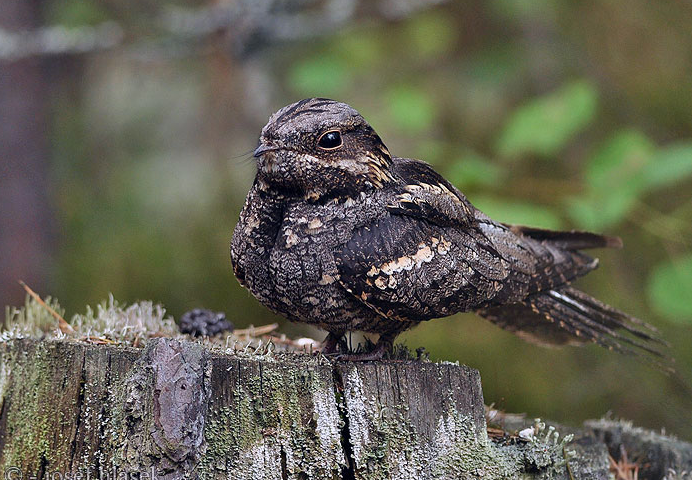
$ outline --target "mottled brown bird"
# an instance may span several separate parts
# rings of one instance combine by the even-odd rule
[[[664,344],[649,325],[607,305],[570,286],[572,281],[596,268],[598,261],[580,251],[589,248],[622,246],[619,239],[586,232],[559,232],[497,223],[474,207],[464,195],[423,161],[391,156],[381,139],[357,111],[345,104],[323,98],[311,98],[289,105],[275,113],[263,129],[256,152],[257,173],[234,232],[230,251],[236,278],[266,306],[294,321],[314,324],[328,331],[324,352],[333,352],[345,332],[355,330],[381,334],[374,350],[365,354],[350,354],[344,358],[364,360],[379,358],[391,349],[395,336],[419,322],[471,310],[527,340],[548,345],[595,343],[619,352],[661,355],[653,345]]]

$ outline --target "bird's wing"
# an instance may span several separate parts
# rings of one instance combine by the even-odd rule
[[[435,171],[431,166],[424,162],[410,159],[393,158],[393,170],[400,181],[399,185],[394,189],[387,207],[391,213],[408,216],[424,220],[439,226],[453,226],[462,227],[467,226],[475,222],[474,213],[475,209],[462,193]]]
[[[597,268],[598,260],[583,253],[572,247],[578,244],[583,245],[589,242],[590,247],[595,247],[601,237],[595,234],[580,232],[560,232],[505,225],[494,221],[478,210],[476,216],[478,227],[485,237],[492,241],[498,251],[505,257],[512,259],[514,270],[530,272],[525,293],[527,295],[555,288],[568,284],[575,279]],[[510,295],[502,295],[485,305],[494,305],[508,303],[511,299]],[[529,230],[532,234],[536,232],[535,237],[527,234],[521,229]]]
[[[561,232],[497,223],[476,209],[452,186],[425,164],[400,160],[397,171],[403,182],[391,192],[387,215],[356,231],[350,240],[336,256],[342,285],[364,303],[385,317],[402,320],[402,325],[472,309],[494,323],[527,339],[550,345],[591,342],[622,352],[648,355],[665,368],[665,356],[655,348],[663,344],[651,327],[569,286],[572,280],[596,268],[598,261],[582,253],[580,249],[621,246],[619,239],[586,232]]]
[[[481,300],[493,299],[506,286],[509,290],[508,278],[513,271],[513,262],[521,269],[521,262],[505,259],[477,225],[474,208],[459,191],[423,162],[394,158],[393,169],[399,181],[388,193],[385,216],[355,231],[352,237],[336,255],[342,285],[363,302],[383,315],[408,321],[419,321],[470,309]],[[527,284],[530,275],[527,270],[517,284]]]
[[[494,222],[478,211],[476,224],[471,227],[444,227],[410,215],[391,214],[358,230],[337,256],[342,285],[365,304],[387,318],[401,320],[403,329],[413,322],[449,315],[461,311],[473,310],[497,325],[528,340],[545,345],[577,344],[591,342],[619,352],[641,355],[668,371],[666,356],[656,348],[664,345],[652,327],[569,286],[570,281],[596,267],[597,261],[579,252],[561,248],[566,238],[554,245],[549,241],[518,235],[505,226]]]
[[[471,309],[480,300],[493,299],[505,285],[513,266],[501,257],[490,242],[481,235],[477,229],[465,229],[451,226],[443,227],[414,216],[391,213],[358,230],[336,255],[342,285],[357,298],[382,315],[407,322],[425,320]]]
[[[515,234],[525,236],[543,242],[548,242],[554,246],[567,250],[572,251],[595,248],[622,248],[622,241],[619,237],[615,237],[589,232],[573,230],[571,231],[556,231],[517,225],[503,224]]]
[[[533,292],[562,285],[594,268],[597,262],[589,257],[513,231],[507,226],[495,222],[474,208],[462,194],[425,163],[413,160],[395,159],[395,171],[402,182],[390,192],[387,204],[388,214],[354,232],[353,236],[336,255],[342,285],[363,302],[386,317],[418,321],[452,314],[456,312],[520,301]]]

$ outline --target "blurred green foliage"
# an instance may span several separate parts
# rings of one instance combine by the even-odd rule
[[[47,3],[46,7],[47,11],[45,16],[50,22],[62,25],[66,27],[76,27],[86,25],[93,25],[108,20],[109,16],[107,8],[97,2],[86,0],[65,0],[60,2],[53,2]]]
[[[690,292],[692,292],[692,255],[687,255],[683,257],[677,257],[658,265],[651,274],[648,291],[653,307],[663,315],[672,321],[688,324],[692,323],[692,301],[690,301]]]
[[[306,96],[328,96],[354,105],[376,129],[394,155],[423,158],[459,187],[473,203],[497,220],[553,228],[596,230],[623,237],[626,249],[598,252],[603,268],[578,283],[584,290],[658,326],[671,341],[682,377],[692,371],[692,115],[692,44],[690,7],[678,2],[651,3],[644,0],[601,2],[453,2],[397,20],[367,18],[318,39],[269,47],[249,59],[220,56],[215,49],[196,56],[149,61],[118,52],[83,60],[81,81],[62,81],[54,91],[53,172],[61,234],[51,290],[71,314],[112,294],[124,302],[148,299],[162,302],[175,317],[197,305],[228,312],[239,327],[279,320],[287,333],[321,337],[322,333],[277,319],[237,284],[230,269],[227,244],[255,170],[250,153],[270,112]],[[641,424],[691,436],[692,410],[687,390],[670,378],[628,359],[595,348],[546,350],[528,344],[471,315],[458,315],[422,324],[402,337],[411,347],[426,346],[434,359],[459,360],[481,370],[486,400],[507,409],[574,422],[612,410]],[[68,24],[89,23],[105,18],[145,24],[112,5],[106,12],[91,1],[51,2],[51,18]]]
[[[586,188],[580,195],[567,199],[569,213],[577,224],[587,229],[600,230],[611,226],[621,221],[630,211],[635,204],[641,191],[638,178],[645,165],[650,162],[656,149],[649,139],[639,132],[629,130],[622,132],[618,132],[598,148],[586,166],[585,176]]]
[[[692,176],[692,149],[688,142],[671,145],[664,148],[657,148],[652,141],[640,132],[629,130],[617,133],[602,146],[590,159],[585,171],[587,191],[580,196],[569,199],[569,211],[576,223],[586,229],[603,229],[621,222],[641,198],[651,191],[672,186]]]
[[[563,227],[563,223],[558,214],[553,211],[550,207],[536,205],[531,203],[518,201],[509,202],[499,198],[482,195],[478,195],[473,198],[474,205],[495,220],[513,224],[534,226],[542,228],[559,230]]]
[[[566,84],[556,91],[533,100],[515,110],[509,118],[497,141],[497,152],[500,156],[515,159],[528,154],[535,154],[549,159],[557,154],[573,136],[590,124],[596,114],[597,92],[593,86],[583,80]]]
[[[424,131],[433,123],[436,116],[436,105],[424,90],[418,89],[411,85],[402,84],[388,89],[385,96],[387,105],[389,109],[389,115],[394,126],[399,128],[403,132],[414,134]]]
[[[350,70],[345,62],[334,57],[317,57],[299,63],[290,71],[289,80],[296,90],[301,91],[313,91],[318,90],[324,92],[323,96],[337,96],[353,84],[353,79]]]

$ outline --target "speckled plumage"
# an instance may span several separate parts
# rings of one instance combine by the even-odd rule
[[[264,305],[292,320],[316,325],[330,332],[329,350],[346,331],[357,330],[381,334],[376,354],[361,358],[373,358],[387,350],[398,333],[422,321],[471,310],[526,339],[544,344],[556,344],[594,342],[618,351],[658,353],[649,344],[658,342],[651,327],[570,287],[570,282],[596,268],[598,261],[578,251],[585,248],[619,246],[619,239],[583,232],[555,232],[497,223],[478,210],[458,190],[422,161],[393,157],[377,134],[352,107],[332,100],[313,98],[294,103],[276,112],[263,129],[256,154],[258,171],[233,234],[231,257],[236,276]],[[335,147],[321,139],[326,132],[338,132],[342,143]]]

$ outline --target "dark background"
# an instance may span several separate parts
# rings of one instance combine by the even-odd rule
[[[326,96],[350,103],[368,119],[395,155],[423,158],[451,180],[480,208],[498,220],[552,228],[592,229],[623,237],[624,250],[598,252],[602,268],[577,284],[584,290],[657,326],[670,341],[679,371],[689,382],[692,351],[692,5],[689,1],[484,1],[378,0],[187,2],[56,0],[52,1],[0,0],[0,305],[24,303],[20,278],[42,294],[56,296],[70,315],[113,294],[123,302],[150,299],[162,303],[174,317],[197,305],[225,311],[238,327],[281,321],[285,333],[322,338],[323,333],[279,320],[254,300],[233,278],[228,253],[230,236],[255,171],[251,152],[269,115],[283,105],[308,96]],[[428,322],[400,337],[410,347],[426,346],[432,358],[463,362],[481,370],[486,401],[505,409],[573,424],[608,412],[692,439],[692,399],[680,383],[637,361],[593,347],[550,350],[529,345],[469,313]]]

